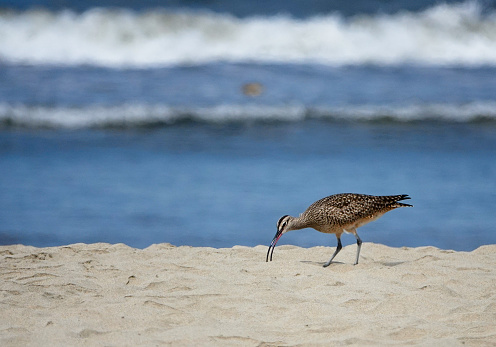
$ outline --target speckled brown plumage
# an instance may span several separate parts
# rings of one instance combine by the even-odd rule
[[[332,233],[336,235],[338,244],[335,252],[331,258],[324,266],[328,266],[339,252],[342,247],[340,238],[343,232],[353,233],[357,240],[357,252],[355,265],[357,265],[362,241],[356,232],[356,229],[380,217],[387,212],[400,207],[411,207],[412,205],[398,202],[409,198],[408,195],[376,196],[362,194],[344,193],[329,196],[319,200],[310,205],[299,217],[293,217],[286,215],[280,218],[277,224],[278,230],[269,248],[267,255],[267,262],[271,248],[273,253],[275,245],[280,237],[285,233],[291,230],[295,230],[310,227],[324,233]],[[272,253],[269,258],[272,260]]]
[[[341,230],[362,222],[367,222],[395,208],[405,206],[412,206],[397,202],[406,199],[408,195],[382,196],[375,196],[360,194],[343,193],[329,196],[319,200],[310,205],[307,209],[301,216],[310,223],[312,227],[322,232],[337,233]]]

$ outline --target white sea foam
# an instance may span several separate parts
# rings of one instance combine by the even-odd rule
[[[138,13],[126,10],[92,9],[80,14],[69,11],[63,11],[54,13],[42,10],[0,13],[0,61],[33,64],[89,64],[114,67],[132,66],[139,67],[185,64],[199,64],[217,61],[244,62],[317,63],[334,65],[353,64],[377,64],[381,65],[411,63],[433,65],[496,65],[496,12],[484,13],[478,2],[468,1],[463,3],[437,5],[422,12],[405,12],[389,15],[365,15],[346,18],[338,14],[315,17],[300,20],[286,16],[237,18],[226,14],[174,12],[159,10]]]
[[[341,121],[369,121],[386,120],[400,122],[422,121],[427,120],[453,122],[470,122],[482,119],[490,121],[496,121],[496,102],[479,102],[460,105],[436,104],[395,106],[391,105],[378,106],[370,105],[308,108],[301,105],[264,106],[230,105],[224,105],[206,108],[202,107],[182,108],[171,107],[166,105],[133,105],[111,106],[95,106],[83,108],[49,107],[0,104],[0,126],[14,126],[30,128],[38,128],[42,127],[55,128],[78,129],[85,128],[122,127],[126,128],[164,126],[186,121],[211,123],[248,122],[291,122],[302,121],[306,119],[323,119]]]

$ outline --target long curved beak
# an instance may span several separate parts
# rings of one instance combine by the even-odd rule
[[[281,236],[282,236],[282,233],[278,231],[274,237],[268,249],[268,250],[266,258],[266,262],[268,262],[269,260],[269,252],[270,254],[270,261],[273,261],[272,260],[273,251],[274,251],[276,244]]]

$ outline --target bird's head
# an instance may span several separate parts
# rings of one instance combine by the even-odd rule
[[[283,234],[291,230],[293,230],[291,227],[291,221],[294,218],[288,215],[285,215],[278,220],[277,225],[277,231],[269,247],[266,258],[266,262],[270,261],[269,260],[269,252],[270,254],[270,259],[272,262],[272,255],[277,242]]]

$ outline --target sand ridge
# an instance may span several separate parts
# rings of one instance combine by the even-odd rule
[[[94,346],[151,345],[278,346],[301,345],[418,345],[475,346],[496,345],[496,245],[483,246],[471,252],[453,252],[432,247],[410,248],[393,248],[378,244],[364,243],[359,265],[352,265],[357,245],[346,246],[328,269],[322,267],[335,249],[331,247],[302,248],[294,246],[277,246],[273,262],[265,263],[267,246],[226,248],[220,249],[157,244],[142,250],[123,245],[98,243],[44,248],[16,245],[0,247],[0,345],[5,346],[34,345],[90,345]]]

